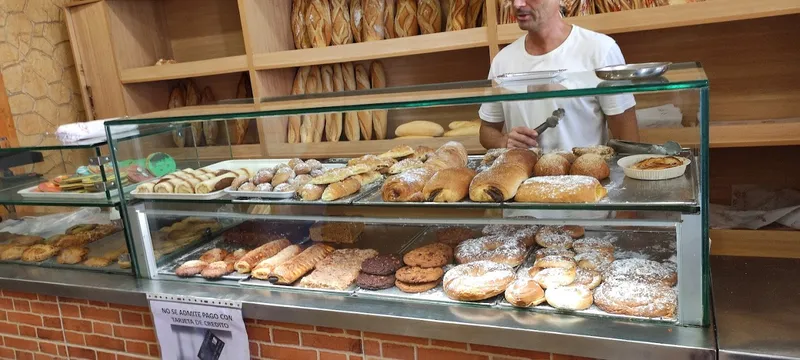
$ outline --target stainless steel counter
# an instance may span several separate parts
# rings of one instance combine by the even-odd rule
[[[241,301],[245,317],[259,319],[353,329],[391,334],[422,337],[607,359],[715,359],[716,343],[713,328],[685,327],[600,318],[591,318],[570,315],[422,303],[409,303],[308,293],[235,287],[163,280],[138,279],[128,276],[14,265],[0,265],[0,288],[132,305],[147,306],[146,293],[190,296]]]
[[[719,359],[779,359],[800,358],[800,312],[798,308],[800,293],[800,259],[755,258],[751,257],[726,257],[712,257],[711,264],[713,279],[713,299],[717,329],[719,352]]]

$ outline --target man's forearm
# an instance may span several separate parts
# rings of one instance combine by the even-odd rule
[[[505,148],[507,145],[507,139],[506,134],[503,133],[502,128],[502,122],[499,129],[495,126],[489,125],[484,121],[481,126],[479,136],[481,145],[486,149],[499,148]]]
[[[638,123],[635,111],[635,107],[633,107],[620,114],[608,116],[607,119],[608,125],[611,132],[611,136],[616,139],[637,142],[640,140],[639,134]]]

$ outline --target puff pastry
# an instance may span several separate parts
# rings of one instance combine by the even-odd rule
[[[282,264],[300,253],[302,250],[299,245],[290,245],[271,257],[263,260],[256,265],[250,274],[255,278],[263,280],[267,280],[274,269],[278,266]]]
[[[28,262],[38,262],[43,261],[51,257],[57,253],[59,249],[51,245],[41,244],[37,244],[29,247],[24,251],[21,257],[22,260]]]
[[[290,242],[286,239],[279,239],[267,243],[249,252],[236,262],[234,266],[236,270],[241,273],[249,273],[253,267],[259,263],[262,260],[273,256],[283,249],[290,245]]]
[[[327,245],[318,243],[311,246],[296,256],[285,262],[277,266],[270,275],[269,281],[279,284],[291,284],[304,275],[313,269],[316,264],[335,250]]]
[[[61,250],[56,259],[57,262],[61,264],[75,264],[79,263],[84,260],[84,259],[89,252],[89,249],[81,246],[73,246]]]

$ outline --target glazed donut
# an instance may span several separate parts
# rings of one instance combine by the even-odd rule
[[[577,240],[573,242],[573,250],[577,253],[581,253],[593,251],[601,252],[605,252],[609,253],[613,255],[614,251],[614,246],[610,241],[602,239],[589,237],[591,238],[586,238]]]
[[[573,283],[575,285],[583,285],[587,287],[591,290],[594,289],[602,283],[602,276],[600,272],[583,268],[577,268],[576,273],[576,277]]]
[[[588,252],[580,253],[576,255],[574,259],[577,263],[579,267],[591,270],[600,271],[605,271],[611,264],[614,260],[614,256],[610,253],[601,251],[590,251]]]
[[[574,258],[575,254],[572,250],[561,248],[541,248],[535,251],[535,259],[537,260],[547,256],[555,255],[568,257],[570,258]]]
[[[583,237],[585,233],[585,231],[584,227],[577,225],[562,225],[564,226],[559,226],[558,229],[563,232],[570,236],[574,239],[577,239]]]
[[[572,258],[567,256],[555,255],[549,255],[538,259],[536,259],[533,266],[540,268],[563,268],[568,269],[577,267],[576,261]]]
[[[547,289],[545,293],[545,297],[548,304],[556,309],[571,310],[584,310],[589,308],[592,304],[594,300],[592,291],[588,287],[581,285],[571,285],[569,286],[565,286]]]
[[[605,282],[624,281],[629,280],[644,283],[654,283],[669,287],[674,286],[677,282],[677,276],[676,272],[665,266],[655,261],[634,258],[614,261],[603,274]]]
[[[178,267],[175,271],[175,275],[182,277],[190,277],[199,274],[209,264],[201,260],[191,260],[184,263]]]
[[[576,268],[545,268],[547,269],[533,267],[528,270],[528,275],[545,289],[569,285],[573,283],[576,277]]]
[[[572,247],[573,239],[572,237],[564,233],[553,227],[542,227],[537,232],[535,236],[536,243],[543,247],[551,247],[568,249]]]
[[[497,263],[490,261],[481,260],[465,264],[458,265],[449,270],[444,276],[443,283],[443,288],[446,295],[451,299],[463,301],[477,301],[487,299],[502,293],[514,279],[515,275],[512,267],[506,264]]]
[[[492,235],[464,241],[455,248],[455,257],[458,263],[463,264],[483,260],[487,260],[508,265],[515,267],[519,265],[524,261],[526,253],[526,249],[523,243],[516,239],[498,235]]]
[[[648,317],[674,317],[677,304],[677,295],[674,289],[655,282],[647,283],[635,281],[614,281],[601,284],[594,292],[594,297],[597,307],[608,313]]]
[[[517,278],[506,288],[504,296],[507,301],[514,306],[519,307],[529,307],[538,305],[545,301],[545,292],[537,282],[529,278]]]

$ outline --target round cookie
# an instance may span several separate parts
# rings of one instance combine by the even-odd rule
[[[361,266],[361,271],[364,273],[373,275],[386,276],[394,274],[397,270],[403,267],[403,263],[401,257],[396,254],[388,254],[384,255],[380,255],[364,260]]]
[[[380,290],[390,288],[394,286],[396,279],[394,275],[390,275],[384,276],[368,274],[361,272],[356,279],[356,284],[361,288],[369,290]]]
[[[433,267],[441,267],[452,262],[453,258],[453,249],[448,245],[440,243],[433,243],[413,250],[404,255],[403,260],[406,265],[422,267],[428,268]]]
[[[405,283],[414,284],[418,284],[432,282],[436,281],[444,275],[444,272],[442,268],[426,268],[406,266],[398,270],[395,275],[397,280]]]
[[[434,288],[438,285],[439,281],[435,281],[426,283],[414,284],[405,283],[398,280],[394,284],[402,291],[408,293],[418,293],[427,291]]]

